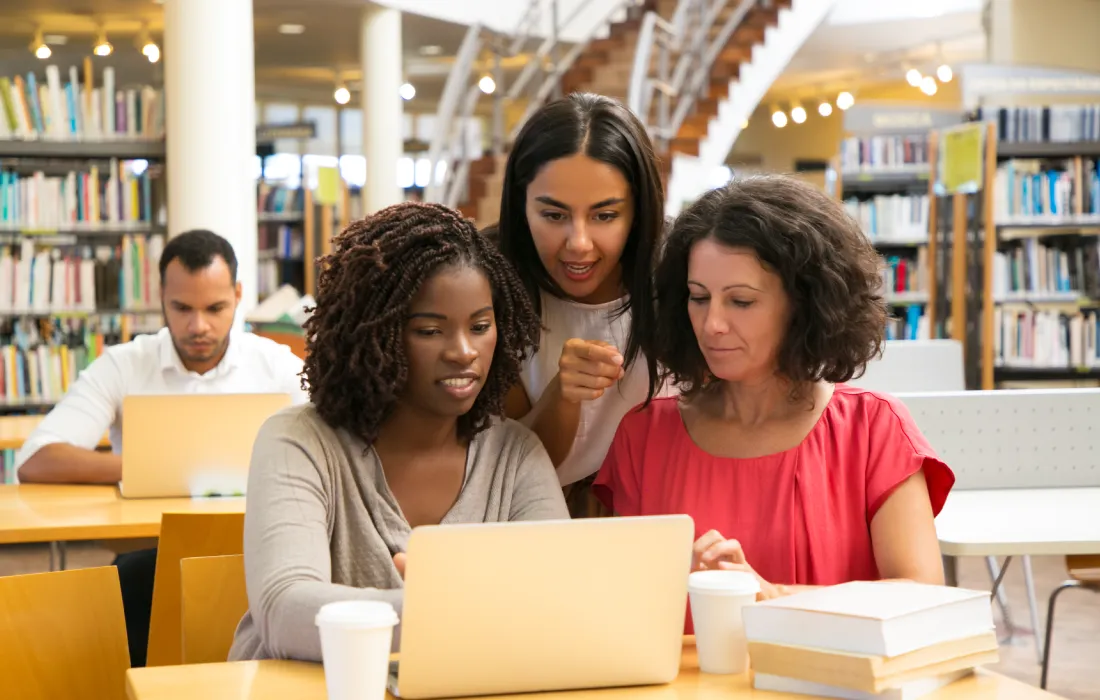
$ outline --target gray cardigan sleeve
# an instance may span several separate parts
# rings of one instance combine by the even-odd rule
[[[244,533],[244,551],[247,592],[251,614],[262,644],[272,658],[321,662],[320,637],[313,618],[326,603],[349,600],[379,600],[391,603],[400,615],[403,590],[362,589],[331,583],[329,505],[335,495],[333,481],[327,470],[320,438],[312,427],[291,415],[279,414],[271,418],[261,430],[254,445],[249,476]],[[395,629],[394,648],[399,643]]]

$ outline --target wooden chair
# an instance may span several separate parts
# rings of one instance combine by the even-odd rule
[[[1046,690],[1051,650],[1051,644],[1056,600],[1062,591],[1072,588],[1082,588],[1100,593],[1100,555],[1071,555],[1066,557],[1066,565],[1070,578],[1053,591],[1049,599],[1040,685],[1042,689]]]
[[[189,558],[181,560],[181,592],[182,664],[226,662],[237,626],[248,608],[243,555],[219,556]]]
[[[0,577],[0,688],[0,696],[28,700],[63,698],[74,700],[125,699],[125,675],[130,664],[118,571],[112,566],[35,574]]]
[[[181,560],[187,558],[242,554],[244,513],[213,513],[164,513],[162,518],[154,584],[146,666],[174,665],[182,663],[181,638]]]

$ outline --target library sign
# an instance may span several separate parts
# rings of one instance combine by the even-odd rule
[[[863,104],[855,106],[844,112],[844,131],[855,134],[923,134],[928,131],[958,125],[964,121],[964,114],[958,110],[929,109],[911,106]]]
[[[265,124],[257,125],[256,132],[256,143],[266,143],[286,139],[312,139],[316,137],[316,125],[314,121],[286,124]]]
[[[1067,71],[1035,66],[1005,66],[989,64],[973,64],[960,67],[959,74],[965,103],[973,106],[990,99],[1033,96],[1100,96],[1100,74]]]

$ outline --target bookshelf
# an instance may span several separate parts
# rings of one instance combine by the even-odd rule
[[[981,267],[981,388],[1055,383],[1068,386],[1100,384],[1100,115],[1100,104],[1031,106],[983,107],[974,116],[987,127],[984,167],[986,184],[980,195]]]
[[[900,131],[888,129],[883,132],[859,130],[860,124],[842,141],[840,152],[834,164],[835,195],[844,205],[882,255],[884,263],[882,272],[884,295],[892,310],[886,333],[888,339],[917,339],[937,337],[934,311],[936,294],[935,245],[931,224],[935,216],[930,164],[934,147],[926,131],[902,127]]]
[[[128,341],[134,334],[158,331],[162,324],[157,277],[159,258],[166,239],[166,192],[164,172],[163,92],[146,85],[117,85],[112,67],[94,73],[90,58],[64,72],[56,65],[46,65],[40,74],[0,76],[0,414],[45,412],[61,397],[82,370],[112,344]]]

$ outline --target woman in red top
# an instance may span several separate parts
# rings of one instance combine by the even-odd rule
[[[737,181],[705,195],[677,218],[656,273],[658,315],[655,327],[645,331],[654,356],[682,391],[682,398],[657,399],[624,417],[593,489],[598,498],[619,516],[689,513],[697,525],[693,569],[726,568],[753,571],[761,581],[763,598],[775,597],[807,585],[828,585],[855,580],[902,579],[943,584],[943,569],[934,523],[955,478],[936,456],[901,402],[889,396],[846,386],[881,349],[886,318],[877,253],[841,205],[813,187],[788,177],[766,176]]]

